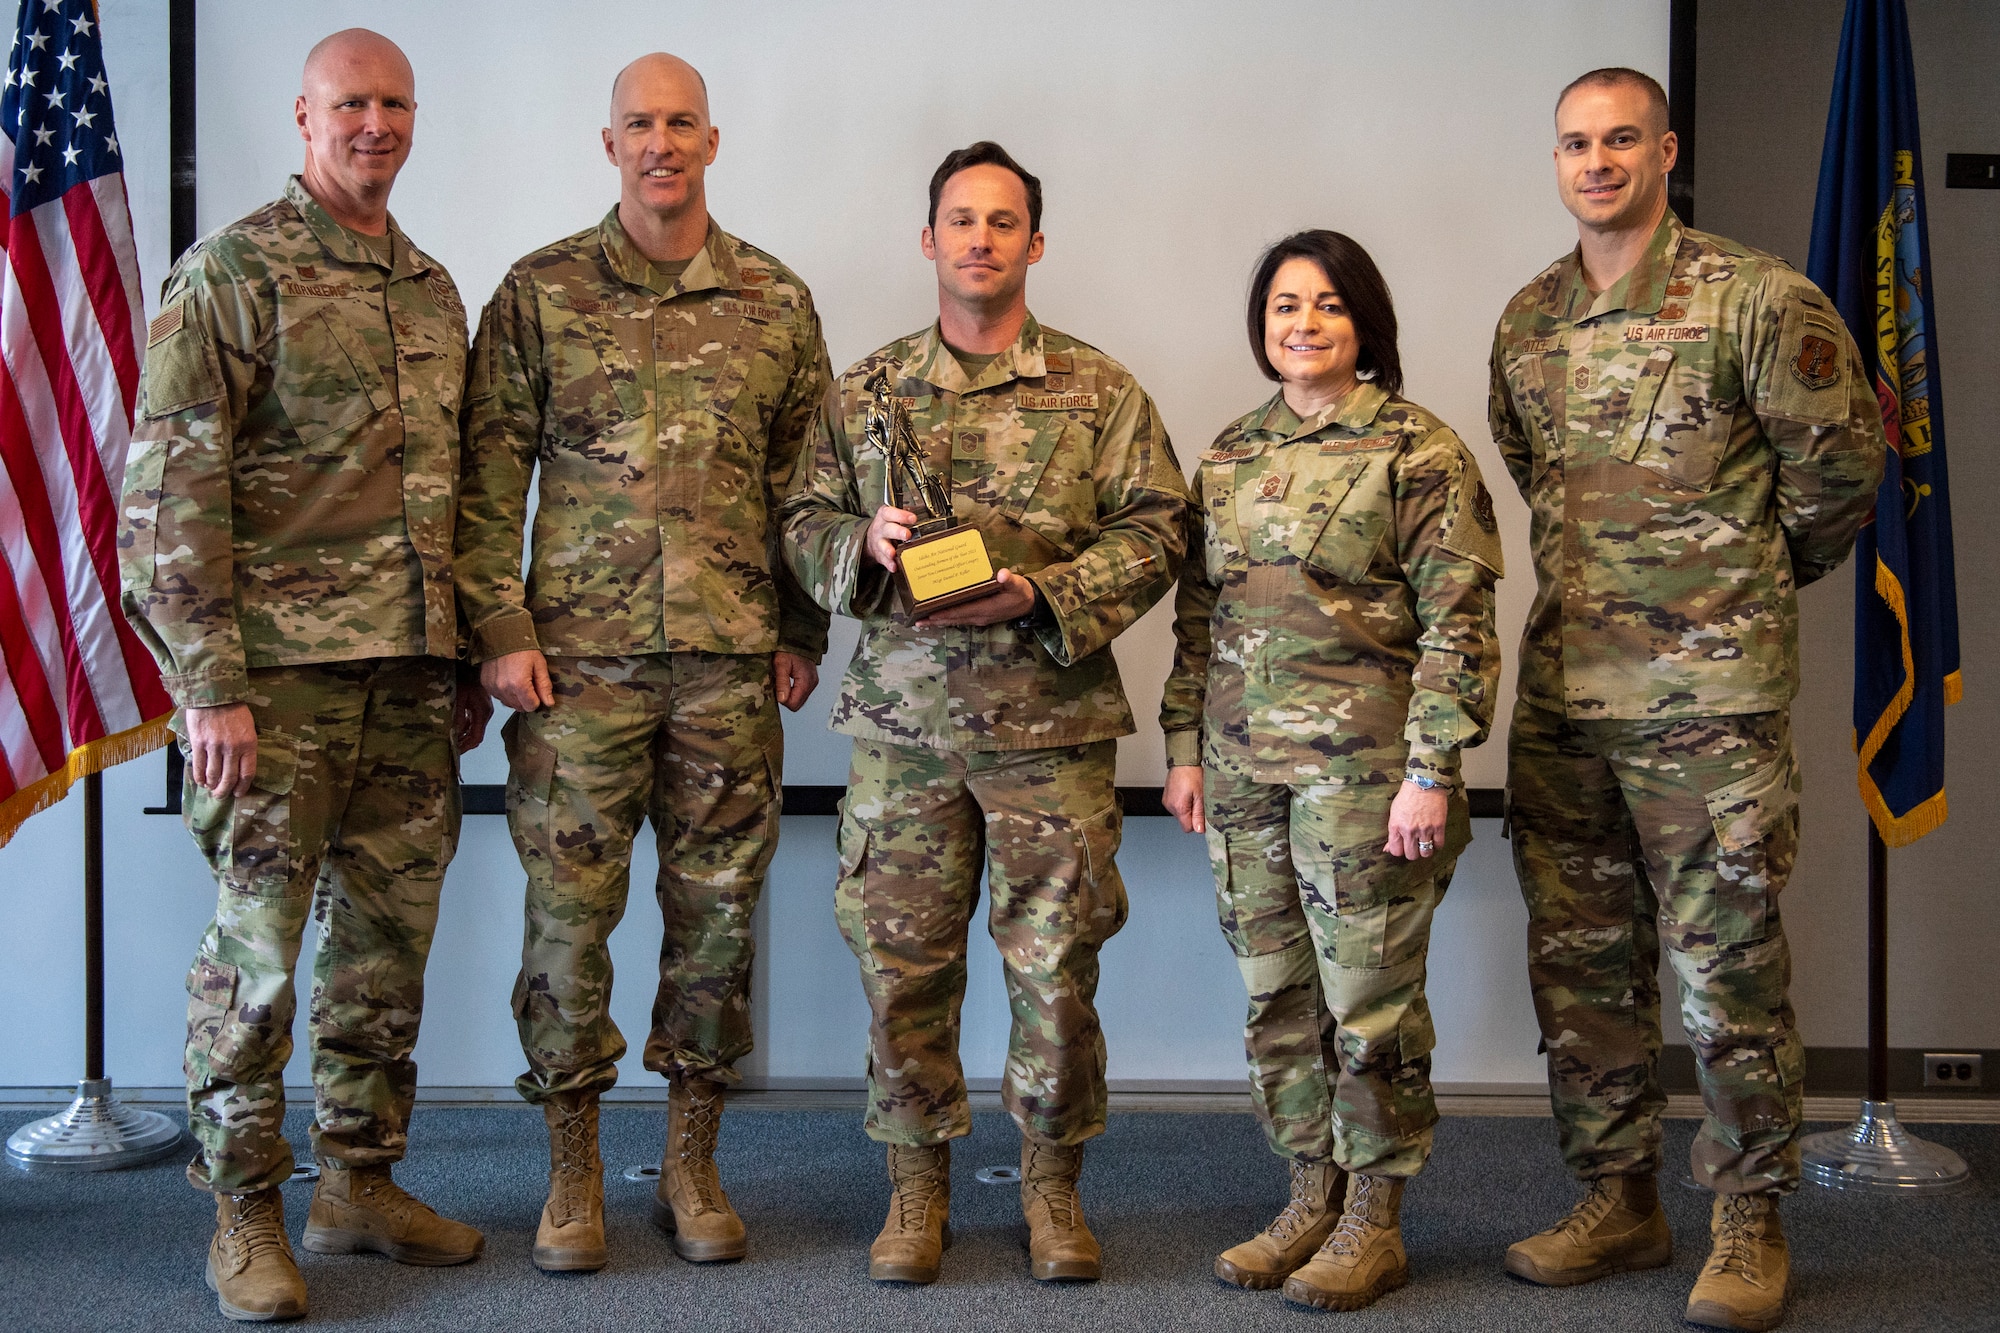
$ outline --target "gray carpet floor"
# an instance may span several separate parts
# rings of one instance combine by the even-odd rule
[[[1210,1275],[1213,1254],[1255,1232],[1282,1203],[1284,1176],[1248,1115],[1120,1114],[1087,1155],[1087,1212],[1107,1251],[1106,1278],[1096,1285],[1045,1287],[1027,1277],[1015,1187],[977,1184],[977,1167],[1016,1161],[1018,1139],[1004,1115],[982,1114],[954,1158],[954,1234],[941,1281],[928,1289],[878,1288],[865,1278],[865,1249],[882,1221],[887,1192],[881,1154],[848,1111],[740,1110],[726,1117],[721,1155],[725,1178],[752,1234],[751,1258],[737,1265],[697,1266],[681,1262],[648,1220],[650,1186],[622,1180],[624,1166],[657,1160],[665,1112],[658,1108],[611,1108],[604,1117],[612,1264],[598,1275],[542,1276],[528,1262],[547,1161],[540,1117],[516,1108],[419,1110],[401,1182],[446,1212],[482,1227],[489,1240],[483,1259],[456,1269],[410,1269],[379,1258],[301,1255],[314,1326],[330,1329],[797,1329],[900,1333],[922,1329],[1143,1331],[1313,1328],[1611,1333],[1674,1328],[1706,1250],[1707,1196],[1681,1186],[1664,1189],[1678,1248],[1672,1267],[1562,1291],[1515,1282],[1498,1267],[1505,1244],[1547,1224],[1578,1196],[1559,1166],[1547,1120],[1446,1119],[1430,1169],[1409,1189],[1404,1218],[1413,1282],[1363,1313],[1323,1315],[1219,1284]],[[0,1167],[0,1331],[223,1328],[200,1275],[213,1211],[172,1164],[122,1174],[28,1175]],[[2000,1329],[2000,1127],[1927,1125],[1921,1132],[1967,1156],[1976,1179],[1962,1194],[1924,1199],[1863,1197],[1806,1189],[1785,1208],[1796,1274],[1789,1329]],[[285,1187],[294,1240],[303,1224],[310,1184]],[[1670,1163],[1681,1170],[1693,1123],[1670,1122]],[[304,1119],[295,1112],[289,1125],[302,1144]],[[0,1133],[32,1117],[0,1117]]]

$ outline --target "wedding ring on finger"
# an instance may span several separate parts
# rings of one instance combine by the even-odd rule
[[[1434,842],[1419,840],[1416,845],[1419,852],[1427,853],[1433,851],[1435,846]]]

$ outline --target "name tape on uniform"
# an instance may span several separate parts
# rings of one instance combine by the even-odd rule
[[[1321,443],[1319,452],[1323,455],[1345,453],[1383,448],[1395,444],[1401,436],[1392,434],[1341,440],[1329,440]]]
[[[783,319],[785,312],[782,307],[763,303],[738,300],[734,298],[718,298],[712,302],[712,312],[719,316],[735,316],[767,323],[777,322]]]
[[[1635,323],[1624,326],[1623,335],[1625,341],[1678,342],[1705,342],[1710,340],[1710,326],[1649,323]]]
[[[1094,392],[1077,392],[1057,394],[1042,394],[1027,392],[1018,392],[1016,398],[1016,405],[1022,411],[1065,411],[1083,409],[1095,409],[1098,404],[1098,395]]]
[[[346,297],[351,294],[353,289],[348,283],[309,282],[286,278],[280,280],[280,290],[282,295],[294,297],[332,298]]]

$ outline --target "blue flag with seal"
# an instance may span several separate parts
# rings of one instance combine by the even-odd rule
[[[1890,449],[1873,516],[1857,539],[1854,723],[1861,797],[1886,846],[1909,845],[1945,821],[1944,710],[1961,696],[1952,532],[1913,65],[1903,0],[1848,0],[1818,182],[1808,275],[1837,304],[1870,367]]]

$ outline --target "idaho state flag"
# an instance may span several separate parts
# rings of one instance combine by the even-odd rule
[[[1870,364],[1890,449],[1872,521],[1863,528],[1855,549],[1857,585],[1854,717],[1861,797],[1887,846],[1906,846],[1945,821],[1944,708],[1961,698],[1953,552],[1939,376],[1913,69],[1903,0],[1848,0],[1819,178],[1808,275],[1835,301]]]

